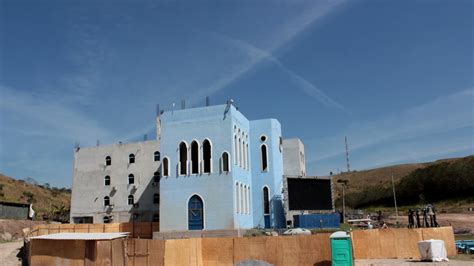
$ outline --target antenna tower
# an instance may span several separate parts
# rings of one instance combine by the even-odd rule
[[[345,143],[346,155],[347,171],[349,174],[350,170],[349,154],[348,142],[347,137],[347,136],[345,136]]]

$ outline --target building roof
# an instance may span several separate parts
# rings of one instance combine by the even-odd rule
[[[31,239],[54,240],[110,240],[127,237],[128,233],[120,232],[122,233],[60,233],[31,237]]]

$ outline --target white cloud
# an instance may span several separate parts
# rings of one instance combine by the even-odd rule
[[[308,164],[315,163],[344,154],[344,136],[348,136],[351,151],[353,152],[359,149],[367,148],[382,143],[413,139],[444,132],[474,126],[474,89],[467,89],[452,94],[439,97],[429,102],[387,116],[381,119],[360,124],[354,124],[345,130],[345,134],[344,132],[328,138],[307,140],[305,146],[314,147],[316,152],[307,161]],[[419,150],[411,150],[411,159],[419,158],[431,153]],[[431,149],[428,144],[422,149]],[[471,140],[471,149],[474,149],[473,145]],[[442,151],[431,151],[434,153],[438,153]],[[462,144],[456,144],[457,147]]]

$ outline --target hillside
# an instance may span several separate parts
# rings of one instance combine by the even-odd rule
[[[416,164],[406,164],[361,171],[354,171],[333,176],[336,194],[336,202],[339,207],[340,205],[342,190],[337,181],[344,180],[348,180],[348,186],[346,189],[346,205],[353,208],[364,208],[372,206],[393,206],[391,180],[392,172],[397,192],[399,205],[414,205],[427,202],[451,201],[454,203],[474,197],[466,191],[470,189],[474,190],[474,155],[462,158],[444,159],[433,162]]]
[[[44,215],[51,219],[58,220],[58,217],[52,217],[60,213],[63,215],[69,210],[71,194],[69,189],[50,188],[47,184],[42,186],[34,184],[35,182],[14,179],[10,177],[0,174],[0,201],[4,201],[22,203],[32,203],[36,214],[36,219],[42,219]]]

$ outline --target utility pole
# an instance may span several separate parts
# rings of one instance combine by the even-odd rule
[[[349,152],[348,143],[347,136],[345,136],[345,142],[346,158],[347,168],[347,172],[350,173],[350,167],[349,156]]]
[[[394,183],[393,172],[391,172],[392,189],[393,191],[394,203],[396,214],[396,221],[398,227],[398,212],[396,196],[395,185]]]
[[[345,223],[345,218],[346,214],[345,209],[345,189],[347,185],[348,181],[349,180],[342,180],[340,179],[336,182],[339,183],[342,185],[343,206],[343,223]]]

